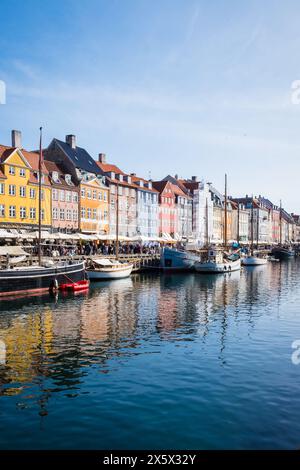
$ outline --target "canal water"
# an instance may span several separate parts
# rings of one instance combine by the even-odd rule
[[[95,285],[88,294],[35,297],[23,300],[0,301],[0,449],[7,449],[284,449],[300,449],[300,367],[292,343],[300,338],[300,259],[253,268],[245,268],[242,272],[225,275],[175,274],[170,275],[142,274],[128,279]]]

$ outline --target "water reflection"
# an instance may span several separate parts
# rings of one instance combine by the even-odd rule
[[[88,295],[33,298],[13,301],[2,301],[0,307],[0,340],[3,346],[0,361],[0,394],[5,396],[22,393],[24,398],[32,398],[29,387],[35,386],[38,391],[36,398],[42,415],[47,413],[46,404],[51,394],[65,389],[70,395],[79,393],[88,367],[96,366],[101,373],[111,372],[111,359],[124,358],[132,354],[146,354],[148,343],[159,345],[160,341],[193,341],[200,338],[203,343],[212,335],[218,345],[220,361],[226,363],[226,339],[234,323],[244,322],[250,332],[260,317],[268,314],[286,300],[289,288],[297,286],[298,272],[298,261],[246,269],[225,276],[177,275],[136,275],[131,278],[94,286]]]

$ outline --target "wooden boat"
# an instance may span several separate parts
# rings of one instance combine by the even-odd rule
[[[223,274],[232,272],[237,271],[241,269],[241,261],[239,255],[233,258],[232,255],[227,256],[223,251],[212,249],[208,251],[206,260],[196,262],[194,266],[196,271],[200,273],[223,273]]]
[[[279,247],[274,247],[271,252],[272,256],[279,260],[285,259],[289,259],[294,257],[295,256],[295,252],[291,247],[287,247],[277,246]]]
[[[89,260],[87,269],[87,273],[90,280],[95,281],[105,280],[122,279],[130,276],[133,268],[133,264],[129,263],[122,263],[116,260],[104,259],[98,258],[100,259],[93,259]]]

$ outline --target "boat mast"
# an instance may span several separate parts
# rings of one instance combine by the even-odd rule
[[[240,204],[238,201],[238,207],[237,211],[238,209],[237,216],[237,242],[239,245],[240,239]]]
[[[250,252],[251,250],[251,256],[253,256],[254,251],[253,247],[254,243],[254,203],[253,196],[252,194],[251,207],[251,247]]]
[[[209,232],[208,215],[208,200],[206,197],[206,245],[208,249],[209,243]]]
[[[42,148],[42,127],[40,127],[40,137],[39,156],[38,177],[39,184],[38,189],[38,262],[41,267],[41,217],[42,207],[41,209],[42,203],[42,161],[43,157]]]
[[[117,192],[116,201],[116,260],[118,260],[119,256],[119,183],[117,183],[116,188]]]
[[[279,243],[281,247],[282,244],[282,200],[280,200],[280,239]]]
[[[226,250],[227,244],[227,208],[227,174],[225,174],[225,199],[224,203],[225,205],[224,222],[224,246]]]

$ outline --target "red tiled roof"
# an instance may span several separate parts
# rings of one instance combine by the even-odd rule
[[[116,174],[119,174],[124,175],[126,174],[115,165],[111,164],[102,163],[98,161],[96,163],[102,171],[106,173],[113,172]]]

